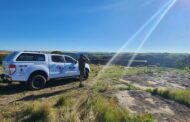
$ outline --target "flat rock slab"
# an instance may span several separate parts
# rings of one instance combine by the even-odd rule
[[[175,79],[170,77],[166,75],[165,77],[165,75],[159,76],[160,75],[156,76],[157,75],[153,76],[148,75],[144,74],[141,74],[143,75],[126,76],[123,77],[123,80],[131,81],[131,83],[133,83],[137,84],[141,86],[156,88],[161,87],[171,88],[186,89],[190,88],[190,80],[186,78],[182,79]]]
[[[118,102],[121,107],[126,109],[130,111],[132,113],[142,114],[145,113],[149,113],[153,114],[153,115],[158,122],[190,122],[190,108],[184,105],[182,105],[174,101],[165,99],[161,97],[157,96],[154,96],[147,92],[139,90],[131,90],[127,91],[127,90],[125,91],[119,91],[115,93],[115,95],[118,99]]]

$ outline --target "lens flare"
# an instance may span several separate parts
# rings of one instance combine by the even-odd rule
[[[175,4],[176,0],[173,0],[170,4],[163,12],[156,20],[154,24],[145,36],[140,44],[136,50],[134,54],[131,58],[127,66],[127,68],[130,67],[133,61],[136,57],[138,53],[143,46],[146,42],[150,36],[159,24],[161,21],[165,16],[174,4]]]
[[[102,70],[98,72],[97,76],[95,77],[94,81],[98,80],[99,77],[104,73],[107,68],[118,56],[124,49],[126,49],[129,44],[133,41],[134,41],[135,37],[136,39],[140,33],[148,26],[154,21],[155,21],[154,25],[151,28],[146,35],[142,40],[142,41],[135,52],[135,53],[132,57],[127,66],[128,67],[130,66],[132,62],[135,58],[137,54],[142,47],[145,43],[149,37],[156,28],[161,21],[173,5],[175,4],[176,0],[170,0],[162,6],[154,15],[149,18],[147,22],[142,25],[130,38],[125,42],[117,52],[107,63],[102,69]]]

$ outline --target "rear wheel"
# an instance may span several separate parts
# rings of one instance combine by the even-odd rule
[[[41,89],[45,87],[46,82],[46,78],[42,75],[36,75],[32,76],[29,80],[28,85],[30,89],[35,90]]]

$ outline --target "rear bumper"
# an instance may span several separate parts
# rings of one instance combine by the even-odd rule
[[[12,81],[11,77],[5,74],[0,74],[1,82],[5,82],[8,83],[12,82]]]

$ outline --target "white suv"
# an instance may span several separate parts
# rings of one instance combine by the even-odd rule
[[[43,88],[48,80],[72,77],[78,77],[80,74],[78,66],[78,61],[77,61],[71,57],[66,55],[52,54],[41,53],[35,52],[14,52],[9,55],[3,60],[3,66],[2,64],[3,74],[1,75],[1,79],[6,82],[18,81],[22,83],[27,83],[28,86],[33,89],[39,89]],[[87,79],[89,75],[90,71],[90,67],[87,63],[85,66],[85,78]]]

